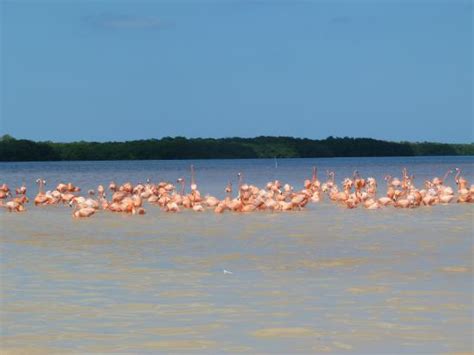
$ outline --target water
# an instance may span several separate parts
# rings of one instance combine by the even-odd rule
[[[237,214],[191,213],[167,214],[149,205],[145,216],[127,216],[100,212],[87,220],[73,220],[67,207],[35,208],[29,205],[25,214],[0,213],[1,233],[1,348],[9,351],[141,352],[321,352],[441,352],[472,351],[473,311],[472,302],[473,206],[458,204],[411,210],[387,209],[372,211],[361,209],[347,210],[324,201],[301,212]],[[277,169],[274,160],[95,162],[15,163],[0,164],[1,181],[17,187],[24,178],[33,196],[35,178],[42,177],[48,181],[47,187],[52,188],[60,181],[71,181],[86,190],[109,182],[174,180],[182,175],[189,179],[188,164],[195,164],[199,189],[222,197],[224,185],[241,171],[248,182],[261,184],[276,178],[300,187],[303,180],[311,176],[311,167],[317,164],[323,178],[327,169],[336,171],[336,180],[340,181],[357,168],[363,176],[399,175],[405,165],[419,186],[424,179],[443,175],[446,170],[459,166],[468,180],[473,181],[474,157],[425,157],[416,158],[306,159],[279,159]],[[454,187],[452,176],[447,182]]]
[[[54,189],[59,182],[72,182],[86,190],[96,188],[99,183],[106,184],[113,180],[118,183],[129,181],[133,183],[144,182],[149,178],[152,182],[167,181],[175,183],[177,178],[184,176],[189,184],[190,178],[190,165],[194,164],[200,193],[208,193],[224,198],[224,188],[229,181],[237,185],[237,173],[242,171],[245,181],[262,186],[270,180],[278,179],[300,188],[304,179],[311,178],[312,166],[317,166],[320,180],[326,180],[326,170],[336,171],[336,180],[339,184],[345,177],[352,177],[353,171],[357,169],[362,176],[373,176],[379,180],[379,184],[383,186],[383,177],[387,174],[400,177],[403,167],[408,167],[410,175],[415,175],[415,180],[420,186],[425,179],[430,179],[436,176],[442,177],[447,170],[459,167],[467,179],[474,182],[474,157],[412,157],[348,158],[296,159],[277,159],[277,166],[274,159],[223,160],[125,161],[74,162],[40,162],[18,163],[0,163],[0,180],[12,186],[18,186],[25,182],[30,191],[37,191],[35,180],[40,177],[47,180],[46,189]],[[453,175],[447,181],[454,186]]]

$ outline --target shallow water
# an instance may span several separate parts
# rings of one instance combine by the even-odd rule
[[[415,175],[415,181],[419,187],[425,180],[443,176],[446,171],[458,167],[462,169],[462,173],[470,182],[474,181],[474,156],[460,157],[403,157],[292,159],[205,160],[141,161],[112,161],[0,163],[0,180],[12,186],[20,186],[24,181],[30,193],[38,191],[34,180],[41,177],[46,180],[46,189],[54,189],[59,182],[72,182],[85,190],[96,188],[98,184],[108,185],[111,180],[121,184],[129,180],[134,184],[148,180],[153,182],[168,181],[174,183],[178,177],[185,177],[189,187],[190,175],[189,168],[192,163],[195,167],[197,183],[202,194],[209,193],[221,198],[225,196],[224,189],[229,181],[237,186],[237,173],[242,172],[245,181],[263,187],[268,181],[278,179],[282,182],[287,182],[298,188],[302,186],[304,179],[311,178],[313,165],[318,167],[319,180],[326,181],[326,171],[336,171],[335,181],[339,184],[346,177],[351,177],[356,168],[363,177],[374,176],[379,182],[380,188],[384,188],[383,177],[387,174],[400,177],[402,168],[407,167],[410,175]],[[453,174],[447,179],[447,183],[454,187]]]
[[[368,211],[363,209],[347,210],[325,202],[301,212],[237,214],[192,213],[166,214],[149,205],[146,216],[125,216],[101,212],[86,220],[74,220],[66,207],[36,208],[30,206],[25,214],[0,213],[1,233],[1,348],[8,351],[143,352],[288,352],[445,352],[472,351],[473,313],[472,300],[473,206],[456,204],[411,210],[387,209]],[[279,160],[276,170],[273,161],[195,161],[201,191],[219,194],[229,177],[241,170],[248,181],[262,183],[274,177],[300,186],[315,161],[321,170],[336,169],[338,182],[356,167],[364,175],[398,174],[404,163],[422,182],[425,177],[441,176],[447,168],[461,166],[466,177],[472,181],[473,158],[432,158]],[[30,163],[0,165],[1,179],[15,186],[25,175],[28,183],[40,176],[46,177],[50,186],[60,180],[71,181],[86,189],[111,180],[137,182],[146,178],[171,180],[185,173],[189,162]]]

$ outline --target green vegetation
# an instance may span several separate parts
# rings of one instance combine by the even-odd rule
[[[378,140],[367,138],[337,138],[331,137],[321,140],[315,140],[286,137],[229,138],[215,139],[204,138],[188,139],[182,137],[141,140],[122,142],[86,142],[82,141],[69,143],[37,142],[21,139],[17,139],[5,134],[0,140],[0,161],[43,161],[66,160],[129,160],[170,159],[213,159],[252,158],[341,157],[354,157],[440,155],[474,155],[474,144],[448,144],[424,142],[420,143],[403,142],[399,143]]]

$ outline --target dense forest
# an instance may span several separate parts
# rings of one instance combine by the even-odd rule
[[[22,139],[17,139],[5,134],[0,140],[0,161],[45,161],[68,160],[138,160],[161,159],[222,159],[245,158],[274,158],[343,157],[406,156],[431,155],[474,155],[474,144],[449,144],[425,142],[419,143],[382,141],[368,138],[339,138],[331,137],[321,140],[316,140],[287,137],[271,137],[263,136],[252,138],[223,138],[219,139],[201,138],[189,139],[182,137],[140,140],[121,142],[87,142],[83,141],[67,143],[43,142],[38,142]]]

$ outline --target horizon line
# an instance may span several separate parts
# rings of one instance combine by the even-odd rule
[[[85,140],[57,141],[48,139],[46,140],[37,140],[29,138],[21,138],[15,137],[7,133],[5,133],[0,136],[0,140],[4,140],[5,137],[16,140],[26,140],[38,143],[48,143],[67,144],[84,142],[85,143],[124,143],[138,141],[173,139],[198,140],[214,140],[237,139],[247,139],[270,138],[286,138],[300,140],[322,141],[330,139],[367,139],[386,142],[397,143],[401,144],[406,143],[420,143],[443,144],[474,144],[474,141],[468,142],[456,142],[452,143],[435,141],[419,140],[414,141],[404,140],[398,140],[400,141],[368,137],[342,136],[336,136],[330,135],[324,138],[312,138],[295,136],[273,135],[260,135],[249,137],[236,136],[214,137],[189,137],[177,135],[175,136],[163,136],[159,138],[155,137],[133,139],[117,140],[110,139],[108,140]]]

